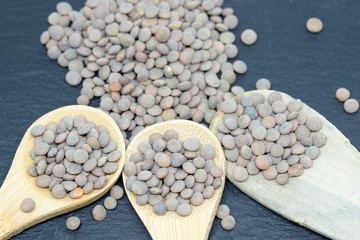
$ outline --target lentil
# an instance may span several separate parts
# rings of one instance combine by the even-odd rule
[[[271,83],[268,79],[264,78],[260,78],[262,79],[257,80],[256,85],[256,89],[261,90],[269,90],[271,87]]]
[[[80,218],[79,218],[75,216],[71,216],[73,217],[69,217],[66,222],[66,226],[69,230],[73,231],[78,229],[81,223],[81,222]]]
[[[20,207],[22,211],[27,213],[33,211],[35,208],[35,201],[33,199],[29,198],[25,198],[22,202],[20,206]]]
[[[344,110],[348,113],[356,113],[359,109],[359,102],[355,99],[352,98],[347,100],[344,103]]]
[[[306,27],[308,31],[312,33],[316,33],[320,32],[323,28],[323,24],[321,20],[318,18],[313,17],[313,18],[308,19],[306,23]]]
[[[350,95],[350,91],[348,89],[344,88],[339,88],[338,90],[337,88],[335,95],[338,100],[342,102],[344,102],[349,99]]]
[[[242,32],[240,37],[242,42],[247,45],[252,45],[256,42],[257,38],[257,35],[255,31],[251,29],[247,29]]]
[[[104,207],[109,210],[115,209],[117,205],[117,203],[116,199],[111,196],[110,196],[106,198],[105,197],[104,203]]]
[[[235,222],[236,222],[234,217],[230,215],[226,216],[222,219],[221,223],[221,227],[226,230],[232,230],[235,226]]]
[[[244,167],[240,166],[236,166],[233,170],[233,172],[232,173],[235,180],[241,182],[246,181],[248,178],[248,173],[246,169]]]
[[[101,221],[105,219],[106,215],[107,215],[106,210],[102,205],[96,205],[93,209],[93,218],[97,221]]]
[[[284,173],[286,174],[278,174],[276,178],[276,182],[280,185],[283,185],[287,183],[288,181],[288,174]]]
[[[124,190],[119,186],[118,185],[114,185],[111,189],[110,191],[110,195],[115,199],[118,200],[122,198],[124,194]]]
[[[190,214],[192,210],[192,208],[189,204],[183,203],[181,204],[179,204],[176,210],[179,215],[182,216],[186,216]]]

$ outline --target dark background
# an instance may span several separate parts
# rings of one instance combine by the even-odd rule
[[[352,97],[360,100],[360,17],[360,1],[354,0],[225,0],[224,7],[235,7],[235,12],[239,19],[239,24],[235,32],[237,38],[236,43],[239,49],[238,59],[244,60],[248,66],[248,72],[244,75],[238,76],[236,84],[248,90],[254,89],[256,80],[263,77],[270,79],[272,83],[272,89],[280,90],[300,99],[322,114],[348,137],[356,148],[360,150],[360,133],[359,128],[360,112],[352,115],[345,113],[341,103],[335,99],[334,94],[338,87],[345,87],[351,90]],[[31,123],[44,114],[61,106],[75,104],[81,87],[70,87],[64,80],[67,70],[58,66],[56,62],[48,59],[45,48],[39,43],[39,35],[48,28],[47,17],[54,10],[58,0],[0,0],[0,142],[0,186],[4,180],[22,136]],[[102,204],[105,197],[86,207],[39,224],[12,238],[15,239],[151,239],[126,197],[118,201],[117,209],[108,212],[106,219],[97,223],[92,217],[92,209],[97,204]],[[227,232],[221,228],[219,219],[215,218],[209,239],[326,239],[321,236],[281,217],[252,200],[227,180],[222,202],[231,206],[231,213],[237,220],[235,230]],[[258,40],[255,45],[249,47],[242,44],[239,39],[240,33],[247,28],[253,28],[258,34]],[[307,19],[314,16],[323,20],[324,28],[320,34],[310,34],[305,27]],[[81,227],[76,231],[72,232],[66,229],[65,222],[68,216],[78,215],[82,221]],[[78,10],[84,5],[84,0],[70,1],[74,9]],[[122,179],[117,182],[122,186]]]

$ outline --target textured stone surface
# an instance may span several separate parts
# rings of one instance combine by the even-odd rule
[[[272,81],[272,89],[280,90],[302,100],[322,114],[350,139],[353,145],[360,150],[360,132],[356,131],[360,116],[360,112],[350,115],[345,113],[341,103],[335,99],[335,90],[340,87],[345,87],[351,90],[353,97],[360,99],[360,68],[356,66],[360,60],[358,40],[360,36],[360,32],[356,30],[360,23],[357,17],[360,10],[360,4],[355,0],[335,1],[319,0],[269,1],[255,0],[251,1],[225,0],[224,6],[235,6],[235,13],[239,19],[239,25],[235,30],[236,39],[235,43],[239,49],[238,59],[245,60],[249,71],[243,76],[238,75],[236,83],[248,90],[254,89],[256,80],[263,77]],[[18,145],[27,128],[40,116],[56,108],[66,105],[76,104],[76,99],[79,94],[80,86],[72,87],[65,82],[66,69],[59,67],[56,61],[48,60],[45,48],[39,42],[40,35],[48,26],[47,17],[55,8],[57,0],[38,1],[34,0],[21,1],[0,1],[0,44],[0,121],[3,125],[0,129],[0,186],[5,178]],[[125,196],[119,201],[116,209],[108,212],[106,219],[97,223],[92,217],[92,210],[95,205],[104,202],[106,195],[94,203],[71,213],[63,215],[39,224],[14,237],[14,239],[150,239],[149,235]],[[209,239],[324,239],[323,237],[281,217],[252,200],[227,181],[222,202],[229,205],[237,222],[234,230],[228,232],[220,228],[220,219],[215,219]],[[241,31],[247,28],[252,28],[258,33],[258,40],[253,46],[249,47],[242,44],[239,38]],[[314,16],[320,18],[324,24],[324,30],[318,34],[309,34],[305,26],[307,19]],[[67,218],[74,215],[80,217],[83,223],[77,231],[71,232],[66,229],[65,223]],[[73,0],[72,7],[77,10],[84,5],[84,0]],[[91,104],[97,106],[98,100]]]

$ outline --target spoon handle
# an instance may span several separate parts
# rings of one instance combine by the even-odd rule
[[[9,179],[10,172],[7,178],[4,182],[0,190],[0,239],[8,239],[12,236],[20,232],[28,226],[31,222],[33,218],[34,213],[26,213],[21,211],[20,206],[22,199],[24,199],[22,195],[24,195],[22,186],[19,182],[21,178],[16,177]]]
[[[0,189],[0,239],[7,239],[34,225],[51,217],[51,214],[45,214],[48,209],[52,209],[51,204],[47,203],[43,194],[35,189],[31,184],[36,180],[25,172],[21,171],[15,170],[17,161],[13,161],[13,164],[3,184]],[[26,198],[32,198],[35,202],[35,209],[31,212],[27,213],[22,211],[20,208],[21,203]],[[25,179],[30,178],[32,179]]]

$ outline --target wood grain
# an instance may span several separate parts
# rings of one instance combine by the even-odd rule
[[[188,240],[192,239],[201,240],[207,239],[223,192],[225,181],[225,174],[223,174],[222,179],[222,184],[220,188],[216,190],[212,198],[204,200],[203,204],[199,206],[192,206],[192,213],[186,217],[182,217],[173,211],[168,211],[165,215],[161,216],[155,214],[151,205],[140,206],[136,204],[136,195],[126,189],[127,195],[132,205],[146,227],[153,239],[162,240],[179,240],[181,239]],[[151,134],[157,132],[162,134],[167,130],[172,129],[178,132],[180,141],[190,137],[196,137],[202,144],[209,144],[213,145],[216,151],[215,161],[217,166],[221,167],[225,173],[226,167],[225,157],[221,146],[214,134],[206,127],[197,123],[185,120],[173,120],[149,126],[134,137],[127,149],[126,162],[128,162],[130,157],[133,153],[138,152],[138,145],[143,141],[148,141]],[[124,186],[128,177],[124,173],[123,176]]]
[[[262,173],[255,176],[250,176],[248,180],[244,182],[237,182],[232,176],[232,172],[237,163],[227,161],[227,178],[241,190],[258,202],[286,218],[323,235],[333,239],[351,240],[360,239],[360,154],[345,136],[332,124],[328,121],[320,114],[305,104],[303,104],[303,110],[310,116],[317,116],[321,118],[323,122],[323,126],[321,130],[327,135],[328,141],[326,145],[320,149],[320,155],[317,159],[313,161],[313,166],[309,169],[305,169],[303,174],[299,177],[295,178],[290,178],[289,183],[283,186],[277,184],[274,180],[270,181],[263,178]],[[223,112],[219,111],[214,117],[210,127],[212,132],[217,133],[217,125],[222,122]],[[262,93],[266,98],[272,91],[265,90],[258,90],[244,93],[247,95],[256,92]],[[281,93],[285,104],[294,99],[285,93]]]
[[[121,173],[125,158],[125,144],[121,132],[116,124],[109,115],[98,109],[86,106],[73,105],[60,108],[46,114],[34,122],[26,132],[17,150],[10,169],[4,182],[0,190],[0,239],[7,239],[24,230],[36,224],[56,216],[69,212],[87,205],[93,202],[105,194],[117,180]],[[36,178],[29,175],[27,171],[28,166],[33,164],[33,160],[30,157],[30,152],[34,145],[34,138],[30,133],[30,129],[37,124],[46,124],[53,121],[58,122],[63,116],[68,115],[74,117],[80,114],[84,115],[86,119],[95,122],[96,125],[105,125],[109,131],[109,138],[117,142],[118,146],[117,150],[121,151],[121,157],[119,161],[119,169],[114,173],[108,176],[108,182],[102,189],[96,190],[89,194],[85,195],[78,199],[71,199],[68,195],[62,199],[55,199],[48,188],[40,188],[36,186],[35,181]],[[32,212],[26,213],[20,210],[20,204],[24,198],[31,198],[35,201],[36,207]]]

